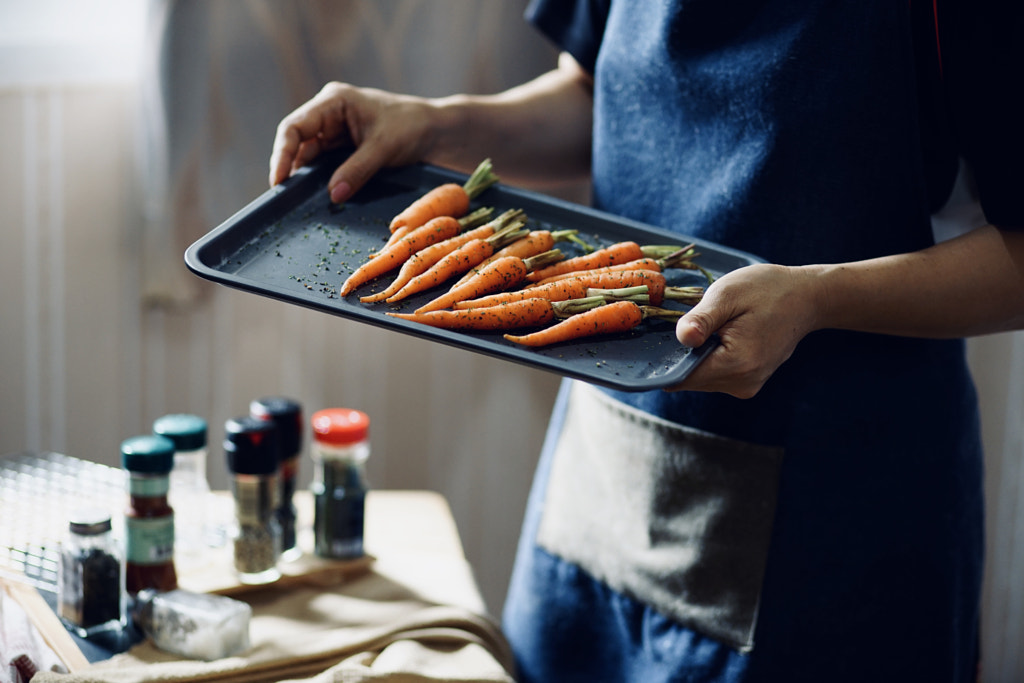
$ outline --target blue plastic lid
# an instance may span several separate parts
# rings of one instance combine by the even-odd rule
[[[173,468],[175,445],[170,439],[157,435],[145,435],[130,438],[122,442],[121,447],[122,464],[125,469],[132,472],[149,473],[168,473]]]
[[[207,422],[199,416],[188,414],[171,414],[160,417],[154,422],[153,429],[154,434],[166,437],[174,443],[176,449],[180,451],[190,451],[204,448],[207,444]]]

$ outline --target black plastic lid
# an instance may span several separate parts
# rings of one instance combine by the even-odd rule
[[[250,414],[259,419],[272,421],[278,428],[281,459],[286,459],[298,453],[302,447],[302,436],[304,427],[301,404],[291,399],[283,397],[264,397],[252,401],[250,405]]]
[[[145,435],[130,438],[122,442],[121,447],[122,464],[125,469],[132,472],[147,473],[169,473],[173,467],[175,446],[170,439],[157,435]]]
[[[176,449],[180,451],[193,451],[207,446],[207,422],[199,416],[188,414],[171,414],[160,417],[153,424],[153,433],[168,438],[174,443]]]
[[[230,419],[225,424],[224,448],[229,471],[238,474],[266,475],[274,473],[278,467],[279,438],[277,429],[273,422],[249,416],[244,416]]]

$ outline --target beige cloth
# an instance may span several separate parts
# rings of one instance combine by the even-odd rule
[[[366,576],[338,585],[291,585],[285,589],[267,588],[236,596],[254,607],[250,629],[251,649],[241,655],[212,662],[184,660],[158,650],[149,643],[140,644],[128,652],[69,675],[39,674],[33,683],[133,683],[147,681],[302,681],[355,683],[362,681],[386,681],[394,683],[445,681],[492,683],[513,683],[512,654],[496,623],[480,610],[472,578],[468,564],[462,558],[411,556],[378,560]]]

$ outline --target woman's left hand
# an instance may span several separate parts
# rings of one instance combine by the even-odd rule
[[[694,348],[704,343],[715,332],[721,342],[694,370],[684,381],[667,390],[718,391],[742,398],[753,397],[782,363],[788,359],[799,341],[809,332],[815,329],[819,298],[823,295],[812,269],[756,263],[724,275],[708,288],[702,300],[677,322],[676,335],[682,344]]]

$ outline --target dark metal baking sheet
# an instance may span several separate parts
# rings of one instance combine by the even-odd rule
[[[418,295],[398,304],[362,304],[358,297],[386,286],[391,277],[365,285],[344,300],[337,294],[340,283],[387,239],[390,218],[426,190],[445,182],[464,182],[466,176],[427,164],[384,170],[342,207],[330,204],[325,182],[342,157],[336,152],[263,194],[188,248],[184,261],[200,277],[246,291],[608,387],[631,391],[664,388],[680,382],[716,346],[716,338],[696,350],[685,349],[676,340],[672,323],[650,320],[633,332],[604,338],[592,338],[544,348],[526,348],[504,340],[501,334],[446,331],[386,316],[385,311],[411,311],[439,294],[440,289]],[[512,208],[524,209],[532,229],[578,229],[581,237],[597,247],[628,239],[643,244],[696,244],[700,256],[696,261],[715,276],[761,260],[752,255],[499,183],[478,196],[472,207],[493,206],[497,212]],[[707,284],[698,271],[671,270],[670,284],[682,286]],[[561,244],[568,255],[575,255],[573,245]],[[668,302],[665,307],[684,307]]]

